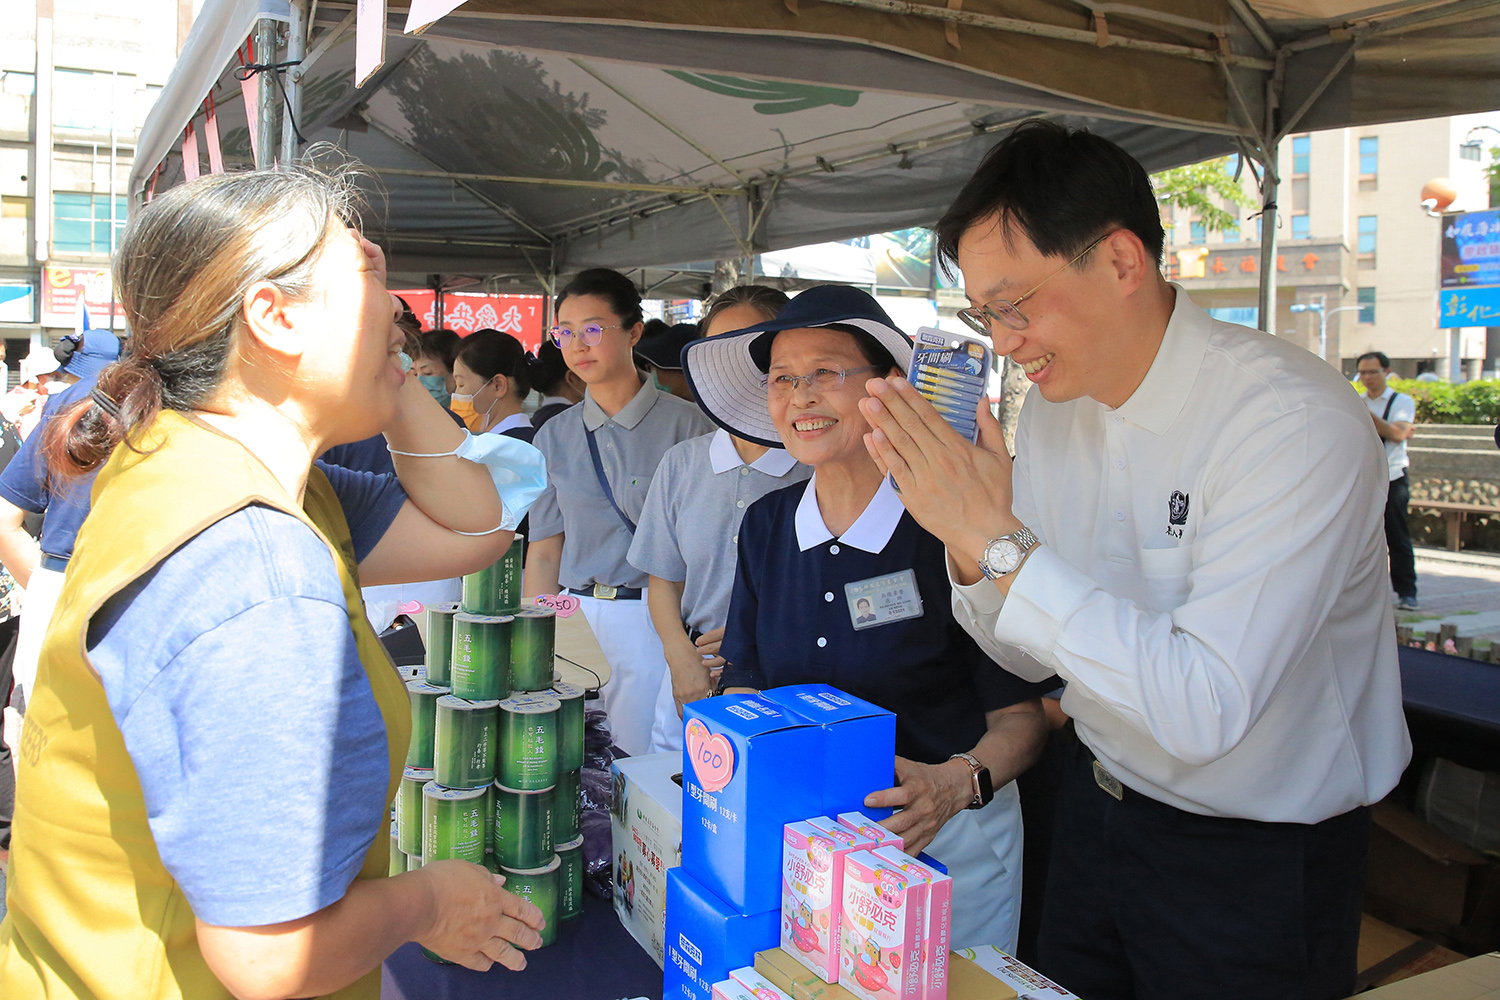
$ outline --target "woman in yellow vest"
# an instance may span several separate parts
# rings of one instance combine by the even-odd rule
[[[9,1000],[70,997],[169,998],[379,997],[379,963],[410,939],[470,968],[524,967],[522,950],[539,946],[540,913],[480,866],[447,860],[387,879],[389,810],[404,757],[410,723],[404,687],[364,616],[358,586],[452,577],[490,564],[509,546],[517,510],[505,511],[488,469],[454,456],[471,442],[415,379],[404,377],[382,253],[352,228],[352,181],[303,168],[207,177],[164,194],[131,218],[114,266],[132,336],[127,357],[103,374],[91,398],[51,422],[46,453],[54,475],[100,469],[43,652],[21,742],[7,919],[0,926],[0,995]],[[397,479],[314,465],[314,455],[382,431],[396,453]]]

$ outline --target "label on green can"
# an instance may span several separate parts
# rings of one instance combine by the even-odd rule
[[[551,687],[555,655],[556,611],[544,608],[530,608],[517,611],[511,633],[510,662],[511,688],[517,692],[545,692]]]
[[[546,923],[541,933],[543,947],[550,945],[556,941],[560,919],[559,910],[560,884],[560,859],[554,854],[544,866],[531,869],[513,869],[502,866],[502,873],[507,879],[504,889],[527,899],[541,911]]]
[[[499,705],[499,751],[496,768],[498,784],[505,787],[526,790],[542,789],[556,784],[558,776],[557,738],[558,720],[561,704],[555,696],[538,694],[517,696],[501,701]]]
[[[485,569],[464,576],[462,586],[462,604],[466,612],[491,615],[510,612],[522,607],[522,551],[525,537],[517,534],[511,546],[500,560]]]
[[[405,767],[397,790],[395,811],[398,843],[402,852],[409,855],[422,853],[422,820],[423,812],[422,787],[434,778],[434,771],[429,768]]]
[[[453,695],[475,701],[497,700],[509,695],[509,654],[513,617],[504,615],[487,615],[459,612],[452,619],[450,679]]]
[[[579,837],[566,843],[558,844],[556,850],[560,863],[559,886],[559,919],[567,920],[581,916],[583,909],[584,878],[586,862],[583,851],[583,837]]]
[[[553,789],[529,791],[512,789],[496,785],[494,789],[494,854],[502,866],[513,868],[530,868],[542,866],[553,852],[554,841],[552,827],[555,794]]]
[[[558,758],[560,771],[575,770],[582,767],[584,762],[585,694],[583,688],[570,684],[555,681],[551,694],[560,701],[558,733]]]
[[[434,764],[434,777],[438,784],[448,788],[484,788],[495,781],[495,751],[497,736],[497,701],[468,701],[449,694],[438,699],[436,706]]]
[[[432,684],[445,686],[449,684],[452,649],[452,616],[462,610],[462,605],[454,601],[427,606],[427,629],[424,662],[427,681]]]
[[[422,856],[425,864],[438,860],[455,859],[479,863],[483,860],[483,810],[486,799],[484,789],[448,789],[431,780],[423,788],[423,831]]]
[[[449,693],[449,688],[432,684],[420,679],[406,682],[411,708],[411,737],[405,762],[407,766],[433,768],[433,751],[436,701],[440,697]]]
[[[552,825],[554,842],[567,842],[579,836],[581,832],[581,770],[574,770],[560,773],[554,796]]]

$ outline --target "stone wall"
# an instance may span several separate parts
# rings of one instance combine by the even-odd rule
[[[1409,472],[1413,500],[1426,499],[1500,506],[1500,451],[1495,447],[1494,428],[1485,426],[1441,425],[1420,425],[1408,446],[1411,465]],[[1464,526],[1464,548],[1500,551],[1500,518],[1475,517],[1471,515]],[[1445,546],[1447,542],[1445,521],[1439,513],[1413,511],[1410,520],[1414,542],[1419,545]]]

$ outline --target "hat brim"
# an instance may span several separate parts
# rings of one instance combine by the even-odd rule
[[[683,371],[701,407],[716,424],[728,431],[754,443],[776,448],[786,447],[769,415],[768,396],[764,373],[754,359],[752,345],[758,340],[789,329],[821,328],[834,325],[854,327],[870,335],[890,353],[903,374],[909,369],[912,355],[912,341],[898,329],[862,316],[828,318],[812,325],[801,319],[773,321],[743,330],[691,341],[682,350]]]

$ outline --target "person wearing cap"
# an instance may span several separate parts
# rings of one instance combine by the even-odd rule
[[[792,299],[776,319],[735,334],[696,341],[685,351],[685,368],[702,405],[716,421],[745,439],[769,446],[778,443],[815,471],[807,482],[770,493],[749,507],[739,531],[737,570],[721,652],[727,662],[720,682],[726,691],[750,691],[790,684],[825,682],[896,713],[896,787],[870,790],[865,805],[899,809],[884,825],[905,837],[908,853],[926,850],[946,865],[954,883],[953,948],[994,945],[1014,951],[1018,930],[1022,839],[1019,799],[1013,780],[1038,757],[1047,734],[1038,696],[1055,684],[1022,682],[996,665],[963,630],[951,611],[944,545],[904,511],[901,500],[864,447],[868,426],[858,408],[867,380],[906,370],[912,344],[868,293],[843,286],[817,286]],[[870,600],[875,621],[861,621],[860,598]]]
[[[557,323],[548,334],[587,387],[584,399],[543,425],[532,442],[546,457],[549,486],[531,509],[524,596],[564,592],[576,595],[612,672],[600,693],[615,743],[633,756],[650,752],[658,718],[665,732],[675,731],[675,712],[664,654],[644,599],[648,575],[628,563],[628,553],[652,479],[665,452],[679,442],[708,432],[713,425],[698,407],[659,390],[637,369],[632,351],[642,334],[641,298],[630,280],[615,270],[591,269],[577,274],[557,296]]]
[[[867,445],[897,480],[909,513],[946,543],[958,617],[1000,664],[1020,677],[1060,676],[1068,681],[1061,702],[1079,737],[1068,749],[1038,943],[1039,970],[1083,997],[1177,999],[1283,997],[1330,1000],[1354,993],[1371,809],[1397,785],[1410,758],[1383,535],[1389,468],[1368,414],[1335,367],[1278,337],[1214,320],[1161,273],[1161,213],[1145,169],[1115,143],[1083,131],[1033,119],[996,144],[935,228],[937,252],[960,268],[970,305],[959,315],[1025,371],[1034,386],[1020,415],[1012,460],[995,418],[981,405],[979,444],[963,439],[902,379],[872,381],[861,411],[874,427]]]
[[[56,376],[73,384],[48,398],[39,424],[0,476],[0,559],[26,593],[14,664],[15,706],[24,713],[26,692],[35,679],[41,643],[57,599],[78,531],[88,513],[92,476],[58,485],[56,494],[41,452],[42,431],[57,414],[90,394],[101,372],[120,357],[120,340],[108,330],[94,329],[65,336],[53,351],[59,363]],[[24,528],[27,513],[43,515],[40,539],[34,539]]]
[[[682,372],[681,351],[686,344],[700,336],[698,323],[678,323],[651,335],[644,336],[634,349],[641,367],[654,378],[658,387],[681,399],[691,402],[696,402]]]
[[[739,527],[746,508],[766,493],[807,479],[811,472],[780,447],[749,441],[722,428],[673,446],[666,453],[649,490],[638,529],[629,553],[630,563],[649,574],[648,606],[666,655],[676,707],[710,695],[724,661],[718,655],[733,585]],[[701,322],[704,335],[710,337],[772,320],[789,299],[773,287],[734,286],[717,297]],[[671,745],[666,733],[654,734],[655,741]]]

